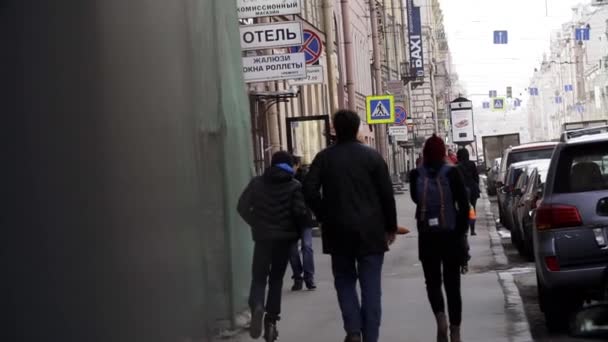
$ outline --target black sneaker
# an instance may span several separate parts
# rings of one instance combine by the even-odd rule
[[[264,317],[264,310],[262,307],[258,307],[252,311],[252,317],[250,326],[249,330],[251,338],[256,339],[258,339],[262,334],[263,325]]]
[[[345,339],[344,341],[347,342],[362,342],[361,334],[348,334]]]
[[[301,291],[303,288],[303,281],[301,280],[294,280],[294,284],[291,289],[293,291]]]
[[[472,231],[471,234],[471,236],[475,236],[478,234],[474,231]]]
[[[317,287],[314,281],[310,280],[312,281],[306,281],[306,286],[308,290],[315,290]]]

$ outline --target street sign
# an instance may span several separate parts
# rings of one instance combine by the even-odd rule
[[[521,102],[523,102],[519,99],[515,99],[514,102],[514,107],[519,107],[521,106]]]
[[[395,109],[395,125],[403,125],[406,123],[407,117],[406,109],[402,106],[396,106]]]
[[[497,91],[495,90],[490,90],[489,92],[489,96],[490,98],[494,98],[497,97]]]
[[[568,92],[572,92],[573,90],[573,85],[571,84],[566,84],[564,87],[565,91]]]
[[[490,102],[483,102],[482,104],[482,108],[485,109],[489,109],[490,107]]]
[[[414,6],[414,0],[407,0],[408,28],[410,71],[410,76],[415,77],[424,77],[424,58],[423,45],[421,8],[418,6]]]
[[[508,44],[508,31],[504,30],[496,30],[498,31],[494,31],[494,44]]]
[[[506,90],[507,96],[507,98],[512,98],[512,87],[510,86],[508,86]]]
[[[408,139],[408,134],[398,134],[400,135],[395,135],[393,136],[396,142],[406,142],[410,139]]]
[[[590,39],[590,28],[588,27],[584,28],[576,28],[575,31],[575,37],[576,41],[589,41]]]
[[[506,110],[506,103],[505,98],[500,98],[496,97],[498,98],[494,98],[492,104],[493,102],[493,110],[496,111],[502,111]]]
[[[276,23],[251,25],[241,25],[239,28],[240,32],[241,46],[242,50],[251,50],[294,46],[303,44],[302,22],[278,22]]]
[[[555,99],[555,103],[557,104],[561,104],[563,101],[561,96],[556,96]]]
[[[366,100],[367,124],[385,124],[394,123],[395,119],[395,114],[394,97],[391,95],[385,95],[381,96],[368,96]]]
[[[531,87],[530,89],[529,87],[529,92],[531,96],[538,96],[539,94],[539,89],[537,88]]]
[[[300,0],[237,0],[237,13],[239,19],[263,17],[268,16],[291,15],[300,14],[302,9],[301,2]]]
[[[306,54],[306,64],[312,64],[316,63],[319,59],[322,53],[322,48],[323,46],[322,41],[318,34],[312,30],[304,29],[303,34],[303,43],[297,44],[302,46],[292,47],[290,51],[294,53],[298,52],[302,52]]]
[[[306,70],[304,53],[293,53],[289,54],[243,57],[243,71],[245,82],[249,83],[275,80],[296,79],[301,79],[306,77]]]
[[[303,85],[320,84],[324,83],[325,77],[324,71],[322,66],[318,65],[314,66],[306,66],[306,78],[298,80],[289,80],[288,83],[290,85]]]
[[[400,135],[407,135],[408,131],[408,127],[406,126],[392,126],[390,127],[389,128],[389,135],[393,136]]]

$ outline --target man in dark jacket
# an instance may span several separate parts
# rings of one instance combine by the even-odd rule
[[[396,208],[392,184],[387,165],[381,155],[374,150],[356,140],[360,124],[359,116],[354,112],[343,110],[336,113],[333,120],[338,142],[318,154],[313,162],[304,184],[304,192],[307,202],[321,224],[324,253],[331,255],[335,286],[347,336],[346,341],[361,341],[361,334],[366,342],[378,342],[381,317],[381,272],[385,253],[393,239],[397,228]],[[358,279],[360,284],[362,304],[356,289]]]
[[[470,156],[469,152],[466,148],[458,149],[457,155],[458,163],[457,165],[463,176],[464,181],[468,192],[470,202],[475,210],[477,201],[480,196],[479,175],[476,166],[474,162],[470,160]],[[470,227],[470,233],[473,237],[476,235],[475,228],[475,221],[471,220],[469,223]]]
[[[291,248],[300,235],[299,230],[304,228],[307,210],[301,190],[301,183],[294,179],[293,158],[289,153],[282,151],[273,154],[271,165],[262,176],[254,178],[249,184],[239,199],[238,212],[247,223],[251,226],[253,238],[255,242],[253,259],[251,288],[249,302],[252,313],[252,319],[250,331],[251,338],[260,338],[262,330],[262,323],[264,323],[265,336],[271,336],[270,340],[275,340],[278,336],[276,324],[280,317],[282,286]],[[268,284],[268,298],[264,302],[267,282]]]
[[[294,283],[292,287],[292,291],[301,291],[305,283],[307,289],[312,290],[316,289],[314,278],[315,267],[314,266],[314,256],[312,236],[312,232],[314,224],[312,213],[308,211],[300,237],[301,245],[301,254],[297,242],[293,246],[290,252],[290,263],[293,273],[293,277]],[[302,184],[308,172],[307,168],[301,164],[301,157],[294,157],[296,173],[294,178]]]

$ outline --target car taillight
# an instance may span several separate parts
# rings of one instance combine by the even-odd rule
[[[559,228],[579,226],[582,225],[582,220],[578,209],[574,206],[554,204],[554,205],[549,204],[547,205],[542,205],[537,209],[535,222],[537,230],[546,230]]]
[[[545,263],[547,267],[548,270],[554,272],[560,271],[560,266],[558,260],[556,256],[549,256],[545,258]]]

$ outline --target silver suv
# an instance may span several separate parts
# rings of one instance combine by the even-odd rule
[[[545,315],[547,325],[551,329],[557,329],[567,321],[568,315],[581,306],[584,300],[600,298],[604,295],[607,283],[608,245],[608,132],[574,138],[560,143],[556,148],[551,161],[541,203],[533,214],[534,219],[533,234],[540,307]]]

